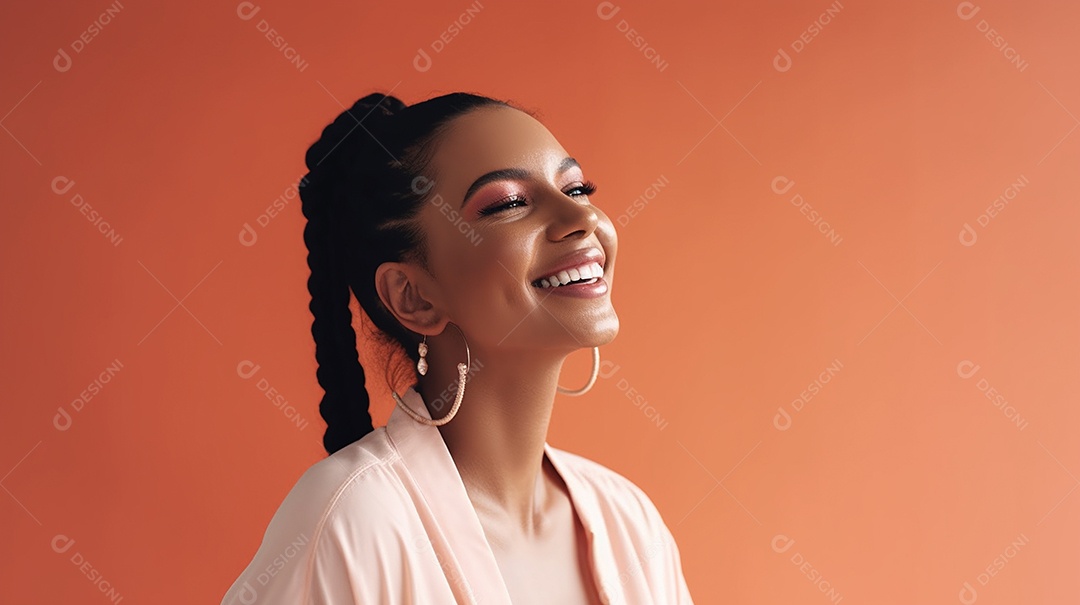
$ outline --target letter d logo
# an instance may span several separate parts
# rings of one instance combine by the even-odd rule
[[[251,586],[249,582],[245,581],[238,596],[239,602],[246,605],[250,605],[256,602],[258,595],[257,591]]]
[[[68,54],[62,49],[58,49],[57,54],[54,58],[53,63],[54,67],[57,71],[62,73],[68,71],[71,67],[73,62]]]
[[[960,603],[967,605],[971,605],[975,603],[977,599],[977,592],[969,583],[965,581],[963,586],[960,591],[958,596]]]
[[[957,367],[957,373],[963,380],[971,377],[982,367],[969,360],[962,360]]]
[[[257,232],[251,227],[249,223],[245,222],[238,235],[238,238],[241,245],[249,247],[252,246],[257,242],[258,236]]]
[[[51,185],[52,189],[56,194],[60,195],[64,194],[72,188],[76,182],[63,176],[57,176],[52,180]]]
[[[790,547],[794,545],[794,540],[782,534],[777,534],[772,540],[771,545],[774,551],[778,553],[783,553],[790,549]]]
[[[69,550],[75,541],[62,534],[58,534],[53,539],[51,543],[53,550],[58,553],[63,553]]]
[[[775,428],[782,431],[789,429],[792,425],[792,420],[790,415],[781,407],[779,407],[773,421]]]
[[[786,72],[792,67],[792,61],[789,55],[782,49],[778,49],[777,54],[774,58],[773,63],[774,68],[779,72]]]
[[[247,21],[252,19],[262,8],[256,5],[252,2],[246,1],[237,5],[237,14],[240,19]]]
[[[598,373],[598,377],[606,379],[614,375],[621,368],[621,364],[616,364],[609,360],[604,360],[600,365],[600,370]]]
[[[240,377],[244,379],[252,378],[258,371],[262,367],[249,360],[242,360],[237,367],[237,372]]]
[[[417,54],[414,58],[413,63],[414,69],[419,72],[427,72],[431,67],[433,62],[430,56],[423,49],[419,48]]]
[[[787,192],[794,186],[794,182],[784,176],[777,176],[772,180],[771,185],[772,189],[776,194],[781,195]],[[777,186],[781,183],[785,184],[782,186]]]
[[[619,12],[620,8],[616,6],[611,2],[606,1],[600,3],[597,7],[597,14],[600,19],[605,20],[610,20]]]
[[[957,14],[960,19],[967,21],[973,18],[979,11],[980,7],[971,2],[966,1],[960,3],[957,7]]]
[[[969,247],[974,245],[977,240],[977,234],[973,228],[969,224],[965,222],[963,228],[959,233],[958,238],[961,244]]]

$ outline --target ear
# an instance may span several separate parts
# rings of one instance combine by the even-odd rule
[[[416,333],[433,335],[440,333],[449,319],[438,303],[438,298],[432,294],[437,292],[437,287],[428,273],[414,263],[392,262],[384,262],[377,268],[375,276],[376,289],[382,303],[404,327]]]

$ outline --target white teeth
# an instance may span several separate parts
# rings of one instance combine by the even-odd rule
[[[598,262],[593,262],[577,267],[562,271],[554,275],[541,279],[539,283],[541,288],[557,287],[577,280],[598,278],[603,275],[603,268]]]

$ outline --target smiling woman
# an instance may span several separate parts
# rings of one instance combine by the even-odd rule
[[[616,337],[620,324],[610,299],[618,243],[613,223],[588,197],[597,190],[580,165],[532,114],[501,100],[453,92],[408,107],[392,96],[369,94],[336,118],[306,153],[307,173],[301,190],[310,275],[309,282],[319,382],[326,392],[319,409],[327,423],[324,444],[329,456],[305,471],[269,523],[260,548],[224,597],[223,604],[462,603],[691,603],[675,540],[650,498],[629,479],[593,461],[549,445],[546,436],[556,393],[581,394],[593,384],[599,364],[598,348]],[[349,305],[350,291],[378,329],[389,356],[408,366],[407,386],[385,427],[374,428]],[[557,384],[565,357],[582,348],[593,348],[593,380],[574,392]]]

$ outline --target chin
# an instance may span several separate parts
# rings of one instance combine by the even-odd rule
[[[588,338],[581,340],[591,346],[602,346],[608,344],[614,340],[618,333],[620,325],[618,317],[612,310],[609,316],[598,320],[594,325],[594,330],[588,336]]]

